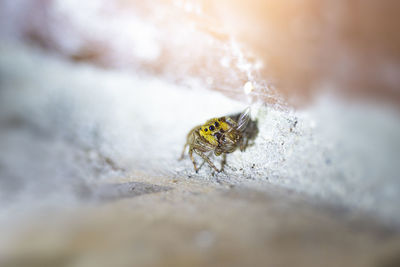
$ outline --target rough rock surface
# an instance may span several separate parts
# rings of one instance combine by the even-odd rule
[[[395,176],[398,167],[394,162],[398,153],[396,149],[397,118],[385,113],[353,113],[353,109],[330,113],[351,118],[336,124],[335,131],[328,127],[325,131],[334,135],[321,135],[317,128],[308,126],[314,121],[323,125],[324,114],[317,109],[305,116],[286,111],[271,111],[260,118],[260,132],[255,145],[245,153],[236,152],[228,158],[229,167],[224,174],[213,174],[206,165],[195,175],[189,160],[177,161],[187,129],[218,112],[222,114],[242,108],[242,104],[210,92],[173,87],[169,82],[150,79],[146,76],[132,79],[126,73],[103,70],[58,59],[31,48],[15,45],[3,45],[0,50],[1,103],[0,110],[0,197],[1,201],[0,266],[256,266],[400,266],[400,237],[398,219],[398,181]],[[353,123],[358,119],[368,117],[368,135],[363,135]],[[371,144],[366,148],[355,141],[368,137]],[[339,136],[339,143],[319,137]],[[294,124],[295,116],[299,121],[296,129],[286,127]],[[381,161],[372,159],[377,155],[383,157]],[[154,98],[154,91],[164,98]],[[371,149],[375,154],[362,153]],[[373,133],[378,124],[380,130]]]

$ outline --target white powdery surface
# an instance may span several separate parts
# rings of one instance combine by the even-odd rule
[[[398,114],[385,108],[361,104],[342,103],[332,97],[323,97],[306,110],[298,111],[260,105],[252,105],[252,117],[258,120],[259,133],[254,144],[244,152],[236,151],[228,156],[228,165],[224,173],[216,174],[205,164],[198,174],[194,173],[190,159],[178,161],[188,130],[210,118],[242,111],[247,106],[242,103],[236,102],[216,92],[198,89],[194,80],[189,88],[177,85],[155,77],[99,69],[92,66],[70,63],[24,47],[3,44],[0,48],[0,75],[1,79],[0,104],[0,147],[3,152],[0,156],[0,174],[2,181],[0,197],[8,199],[8,203],[26,200],[32,205],[40,194],[40,202],[74,202],[88,191],[91,183],[130,173],[135,170],[181,178],[255,186],[261,189],[275,184],[312,196],[317,199],[343,206],[368,211],[391,223],[400,224],[400,181],[398,177],[400,152],[400,120]],[[103,159],[111,159],[122,171],[116,170]]]

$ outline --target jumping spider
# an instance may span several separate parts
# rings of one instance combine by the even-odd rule
[[[213,151],[216,156],[223,154],[224,158],[223,162],[224,163],[226,154],[231,153],[239,147],[242,152],[247,145],[248,139],[245,134],[247,128],[250,120],[250,109],[248,106],[241,114],[230,117],[228,116],[210,119],[205,124],[194,127],[187,135],[187,139],[182,152],[181,159],[183,159],[187,146],[189,146],[189,156],[192,161],[195,170],[197,173],[199,169],[197,166],[192,153],[194,152],[203,158],[215,171],[219,172],[223,170],[223,164],[222,165],[220,170],[216,167],[205,153]]]

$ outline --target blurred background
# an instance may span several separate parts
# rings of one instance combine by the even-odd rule
[[[400,41],[398,12],[400,5],[398,1],[290,0],[213,1],[209,0],[107,0],[1,0],[0,5],[0,186],[0,266],[203,266],[208,265],[251,266],[319,266],[323,263],[334,266],[400,266],[400,161]],[[244,152],[237,151],[228,155],[226,170],[219,175],[205,165],[196,174],[189,159],[178,161],[187,133],[195,126],[213,117],[240,112],[251,106],[251,118],[257,122],[259,131],[253,145]]]

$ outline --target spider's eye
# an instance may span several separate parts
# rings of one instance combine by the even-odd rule
[[[209,127],[210,131],[212,131],[216,128],[212,125]]]
[[[216,121],[214,125],[216,125],[214,126],[218,128],[219,127],[219,123],[217,122]]]
[[[206,128],[204,128],[204,131],[207,132],[209,130]]]

